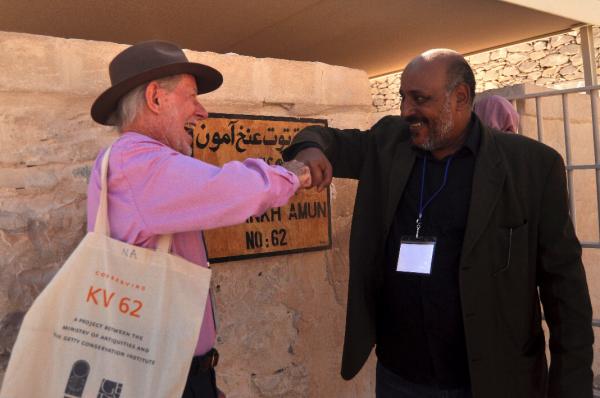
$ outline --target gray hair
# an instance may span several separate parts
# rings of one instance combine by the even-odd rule
[[[447,70],[447,78],[448,80],[446,88],[448,92],[454,90],[459,84],[463,83],[467,85],[469,90],[470,96],[469,104],[472,106],[475,98],[476,82],[472,69],[466,60],[461,57],[457,57],[450,60]]]
[[[111,115],[109,121],[115,125],[119,130],[133,122],[145,103],[145,94],[147,86],[153,81],[150,81],[142,84],[136,87],[123,96],[119,101],[117,108]],[[170,92],[175,88],[181,79],[181,75],[173,75],[161,79],[153,80],[155,82],[162,88]]]

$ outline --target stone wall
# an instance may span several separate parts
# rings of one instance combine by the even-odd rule
[[[476,54],[466,57],[474,71],[476,79],[478,92],[524,83],[532,83],[539,86],[558,89],[583,86],[583,75],[581,49],[581,38],[578,29],[564,34],[549,37]],[[374,112],[393,113],[399,113],[399,89],[401,72],[371,79],[371,93],[373,97]],[[598,71],[600,75],[600,27],[593,27],[593,33]]]
[[[0,379],[23,315],[85,233],[86,186],[91,164],[99,149],[108,145],[116,136],[115,132],[92,122],[88,111],[94,98],[109,85],[107,67],[109,60],[125,46],[114,44],[0,32],[0,211]],[[336,179],[331,187],[333,244],[332,250],[232,262],[214,265],[214,283],[219,325],[218,348],[222,354],[218,375],[220,386],[231,397],[373,397],[374,381],[373,361],[351,382],[344,382],[339,375],[344,328],[348,269],[348,240],[355,183]],[[226,113],[323,118],[333,127],[368,127],[371,104],[368,79],[365,72],[321,64],[208,53],[188,52],[189,59],[216,67],[224,74],[225,82],[222,89],[199,98],[209,111]]]

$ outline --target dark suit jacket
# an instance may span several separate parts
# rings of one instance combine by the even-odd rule
[[[477,398],[532,398],[537,397],[592,398],[592,311],[582,262],[580,245],[575,235],[569,215],[564,163],[556,151],[536,141],[514,134],[501,133],[482,126],[482,136],[474,172],[471,202],[460,262],[459,281],[473,395]],[[415,159],[410,143],[410,133],[399,117],[389,116],[382,119],[367,132],[312,126],[300,132],[287,152],[288,158],[301,143],[311,142],[321,147],[333,165],[335,177],[359,179],[350,239],[350,270],[346,330],[341,374],[346,380],[354,377],[362,367],[376,342],[376,293],[381,284],[384,247],[394,215]],[[550,332],[551,367],[548,373],[540,303],[540,298]]]

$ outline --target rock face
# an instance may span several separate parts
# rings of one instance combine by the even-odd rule
[[[533,83],[537,85],[552,88],[562,88],[575,87],[583,81],[583,74],[580,39],[578,31],[572,31],[567,33],[486,52],[479,53],[466,57],[475,72],[478,92],[524,83]],[[398,73],[371,79],[372,97],[374,112],[389,114],[399,112],[398,90],[394,93],[397,97],[390,97],[390,93],[381,91],[381,87],[387,87],[402,74]],[[594,27],[593,32],[598,68],[600,74],[600,27]]]
[[[96,96],[109,86],[108,63],[124,46],[110,43],[72,40],[5,32],[0,32],[0,231],[0,379],[5,368],[23,315],[83,236],[86,229],[86,189],[91,165],[100,149],[110,144],[117,134],[110,129],[94,124],[88,110]],[[332,188],[332,250],[215,264],[213,277],[219,327],[217,347],[222,354],[217,379],[222,389],[231,397],[372,397],[374,386],[374,364],[372,360],[352,382],[344,382],[339,375],[344,328],[348,272],[348,240],[355,183],[336,179]],[[190,60],[214,66],[223,73],[226,81],[220,90],[199,98],[210,112],[317,118],[327,119],[330,126],[368,128],[371,109],[369,81],[364,72],[320,63],[307,63],[189,51]]]

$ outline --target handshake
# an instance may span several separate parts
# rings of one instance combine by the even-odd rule
[[[305,189],[316,186],[318,193],[331,184],[332,177],[332,165],[321,150],[315,147],[311,147],[302,150],[296,154],[294,159],[284,163],[282,166],[297,176],[300,181],[300,188]]]

